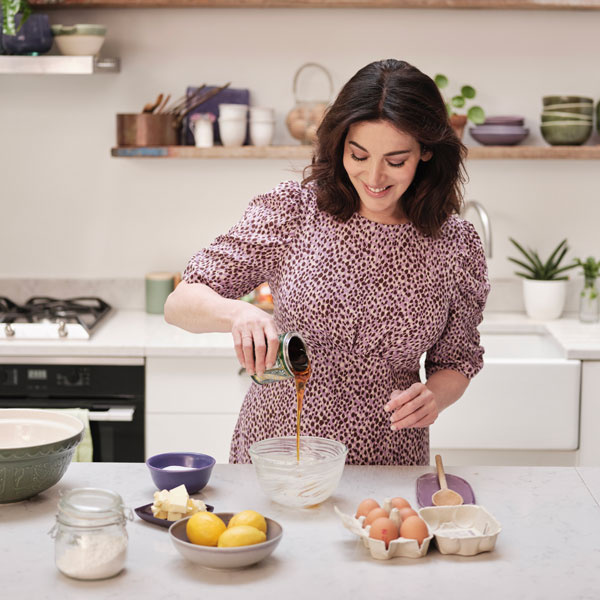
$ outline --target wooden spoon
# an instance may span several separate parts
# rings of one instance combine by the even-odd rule
[[[448,488],[441,457],[440,455],[436,455],[435,458],[438,477],[441,489],[434,493],[432,497],[432,503],[436,506],[461,505],[465,502],[460,494]]]
[[[144,107],[142,112],[145,113],[153,113],[153,112],[161,103],[163,99],[163,95],[161,92],[157,97],[156,101],[153,103],[147,103]]]

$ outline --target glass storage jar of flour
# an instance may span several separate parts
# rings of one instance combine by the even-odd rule
[[[57,568],[64,574],[75,579],[92,580],[109,578],[119,573],[124,567],[126,558],[128,539],[125,522],[132,519],[131,511],[125,508],[119,494],[109,490],[93,488],[78,488],[66,492],[59,501],[56,523],[50,534],[55,538],[55,560]]]

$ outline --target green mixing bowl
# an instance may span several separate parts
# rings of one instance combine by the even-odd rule
[[[541,123],[540,127],[543,138],[551,145],[580,145],[586,142],[592,132],[592,122],[588,123],[556,122],[547,123]]]
[[[0,503],[15,502],[29,498],[53,486],[62,478],[70,463],[76,448],[84,435],[84,427],[80,420],[68,414],[36,409],[0,409]]]

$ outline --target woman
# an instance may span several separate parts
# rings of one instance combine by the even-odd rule
[[[190,260],[182,280],[165,305],[165,320],[192,332],[231,331],[238,359],[251,375],[273,365],[280,332],[297,331],[305,338],[311,357],[312,374],[307,386],[302,415],[302,434],[334,438],[347,445],[349,464],[429,464],[428,428],[443,410],[457,400],[483,364],[477,329],[489,289],[483,247],[472,225],[456,216],[461,207],[464,147],[449,126],[445,105],[433,80],[403,61],[385,60],[366,65],[344,87],[319,126],[317,146],[309,175],[302,183],[286,182],[252,201],[240,223]],[[248,447],[258,439],[295,434],[296,401],[293,380],[261,385],[253,384],[245,398],[232,440],[230,462],[249,462]],[[236,299],[268,280],[274,297],[275,312],[273,317],[254,306]],[[426,352],[427,383],[419,382],[419,358]]]

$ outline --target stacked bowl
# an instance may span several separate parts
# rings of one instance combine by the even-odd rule
[[[520,116],[504,116],[500,115],[487,117],[484,123],[475,127],[470,128],[470,133],[473,138],[484,145],[516,145],[525,139],[529,133],[529,129],[524,127],[524,118]]]
[[[543,111],[541,115],[541,132],[544,139],[551,145],[580,145],[586,142],[592,133],[593,125],[593,115],[594,107],[592,98],[577,96],[554,96],[543,96]]]

